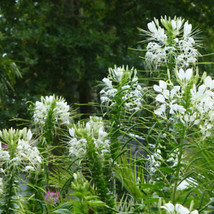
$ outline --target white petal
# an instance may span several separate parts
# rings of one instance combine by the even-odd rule
[[[164,90],[163,93],[162,93],[165,98],[168,99],[169,95],[169,90]]]
[[[103,81],[109,88],[112,88],[112,81],[107,78],[103,78],[102,82]]]
[[[156,92],[162,92],[162,88],[160,86],[156,85],[154,85],[153,88]]]
[[[180,69],[178,73],[178,76],[180,80],[184,80],[185,76],[184,70],[182,69]]]
[[[151,31],[152,33],[156,33],[157,31],[156,25],[155,24],[153,20],[152,22],[148,23],[147,26],[150,32]]]
[[[190,213],[191,214],[198,214],[198,212],[199,211],[195,210]]]
[[[192,28],[192,25],[190,24],[187,23],[189,22],[185,22],[184,27],[184,37],[188,36],[191,32]]]
[[[187,69],[186,74],[186,79],[189,80],[191,79],[193,73],[192,69]]]
[[[201,85],[200,87],[199,85],[198,92],[201,94],[203,94],[206,88],[206,85]]]
[[[175,210],[176,210],[178,214],[189,214],[189,210],[185,207],[180,204],[176,204],[175,206]]]
[[[32,137],[32,134],[31,130],[28,130],[27,135],[27,140],[30,141]]]
[[[165,99],[163,95],[159,94],[156,96],[156,101],[158,101],[162,103],[165,103]]]
[[[71,137],[75,137],[74,136],[75,133],[73,128],[71,129],[69,129],[69,133]]]
[[[177,22],[177,29],[179,30],[181,28],[182,22],[183,21],[179,20]]]
[[[209,76],[207,76],[204,81],[204,82],[206,86],[207,87],[211,87],[212,85],[212,78]]]
[[[175,20],[171,20],[171,24],[174,31],[176,28],[176,24]]]
[[[165,113],[166,109],[166,105],[164,104],[163,103],[160,107],[160,108],[157,109],[153,112],[157,115],[161,115],[160,116],[164,113]]]
[[[166,89],[167,87],[167,83],[164,81],[160,80],[159,82],[159,86],[163,89]]]
[[[169,212],[174,212],[174,205],[173,204],[169,202],[170,203],[167,203],[163,206],[160,207],[163,208],[167,210]]]

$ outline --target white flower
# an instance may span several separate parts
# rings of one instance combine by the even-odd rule
[[[114,69],[110,68],[109,71],[109,78],[104,78],[103,81],[104,81],[108,87],[103,87],[105,88],[100,91],[100,96],[101,104],[103,104],[107,106],[113,107],[121,101],[118,101],[118,97],[119,95],[119,99],[123,99],[124,101],[124,106],[126,110],[127,111],[131,112],[140,110],[142,107],[143,99],[143,95],[141,86],[138,83],[137,72],[133,67],[130,71],[127,66],[125,70],[124,66],[122,67],[115,67]],[[115,83],[116,84],[112,85],[112,82],[108,79],[112,79]]]
[[[74,137],[75,132],[73,128],[71,129],[69,129],[69,133],[71,137]]]
[[[177,25],[175,20],[171,20],[171,25],[174,31],[177,27]]]
[[[171,103],[169,106],[170,108],[170,112],[168,113],[173,114],[176,112],[180,112],[178,113],[184,114],[186,110],[183,106],[176,104]]]
[[[112,88],[112,81],[107,78],[103,78],[103,80],[102,81],[108,86],[106,87]]]
[[[149,30],[152,34],[152,38],[153,37],[159,41],[161,41],[163,44],[167,39],[167,37],[165,33],[164,29],[158,26],[158,29],[156,26],[153,20],[152,22],[148,23],[147,26]]]
[[[174,205],[172,203],[168,202],[169,203],[163,204],[165,205],[160,207],[168,211],[169,212],[174,212]]]
[[[183,81],[185,80],[188,81],[191,79],[193,73],[192,69],[187,69],[186,72],[182,69],[180,69],[177,73],[180,80]]]
[[[192,25],[187,22],[183,25],[184,20],[180,18],[176,18],[172,19],[162,18],[161,22],[164,28],[160,27],[158,20],[153,21],[147,24],[149,32],[142,30],[145,34],[151,38],[147,39],[150,41],[147,46],[147,51],[145,55],[146,63],[156,69],[160,66],[169,64],[173,58],[177,67],[185,69],[189,68],[190,65],[195,65],[197,61],[197,58],[199,54],[197,50],[194,48],[195,42],[193,38],[191,37]],[[171,28],[169,27],[171,24]],[[170,41],[174,41],[173,43]]]
[[[105,154],[110,152],[110,143],[108,139],[107,138],[107,132],[105,132],[104,128],[104,124],[101,117],[99,117],[91,116],[88,122],[86,123],[79,123],[69,130],[70,137],[70,141],[68,143],[69,148],[69,152],[71,156],[79,158],[83,158],[86,156],[87,150],[88,140],[93,141],[95,146],[96,151],[99,155],[102,158]]]
[[[124,72],[124,68],[120,67],[116,67],[118,68],[113,69],[113,71],[115,75],[119,82],[120,80],[121,82]]]
[[[63,125],[64,124],[69,124],[70,116],[70,108],[62,97],[48,96],[44,97],[41,97],[41,102],[37,101],[35,104],[34,112],[33,117],[34,122],[39,125],[44,125],[46,121],[50,111],[52,112],[53,121],[57,124]]]
[[[98,137],[101,141],[102,140],[108,135],[103,129],[103,127],[100,127],[99,130]]]
[[[175,206],[170,202],[165,204],[163,204],[165,205],[160,207],[164,209],[170,214],[175,214],[173,213],[180,214],[198,214],[198,212],[199,211],[195,210],[191,212],[189,211],[190,210],[180,204],[176,204]]]
[[[156,115],[160,115],[161,116],[164,112],[165,114],[166,109],[166,105],[164,104],[162,104],[159,108],[154,111],[154,112]]]
[[[158,94],[156,97],[156,101],[163,103],[165,103],[165,98],[162,94]]]
[[[180,204],[176,204],[175,207],[175,211],[179,214],[189,214],[189,210],[185,207]]]
[[[174,86],[171,91],[170,94],[170,96],[173,100],[174,97],[177,93],[178,92],[180,91],[180,86]]]
[[[167,83],[165,81],[161,80],[159,82],[159,87],[158,85],[154,85],[153,87],[156,92],[162,92],[167,89]]]
[[[211,80],[213,79],[209,76],[207,76],[204,81],[205,86],[211,89],[214,89],[214,80]]]

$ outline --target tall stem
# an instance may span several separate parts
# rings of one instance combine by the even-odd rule
[[[18,175],[17,171],[14,166],[11,166],[9,170],[7,175],[6,176],[6,180],[7,182],[5,188],[3,202],[4,203],[2,209],[2,214],[14,214],[16,213],[15,208],[17,203],[16,202],[16,198],[15,200],[17,185],[18,185],[16,179],[17,175],[16,177],[17,173]]]
[[[186,128],[183,124],[182,130],[182,134],[180,140],[180,144],[178,158],[178,163],[176,169],[175,177],[175,181],[173,189],[172,197],[172,201],[173,205],[175,203],[175,199],[178,183],[178,182],[180,175],[181,164],[183,152],[183,146],[185,141],[186,135]]]

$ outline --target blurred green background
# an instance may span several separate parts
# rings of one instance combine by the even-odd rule
[[[0,128],[7,128],[15,125],[15,121],[9,121],[10,118],[15,117],[27,118],[27,108],[26,101],[36,101],[42,96],[54,94],[64,96],[68,103],[86,103],[96,98],[95,96],[97,89],[96,85],[107,73],[108,67],[126,65],[133,66],[140,70],[144,69],[144,60],[138,57],[144,53],[138,51],[134,51],[130,49],[141,49],[145,48],[143,43],[138,43],[144,39],[137,29],[137,27],[146,29],[148,22],[152,21],[153,17],[159,18],[164,15],[182,17],[188,20],[196,28],[200,28],[201,32],[199,38],[203,43],[203,48],[199,49],[200,53],[205,54],[214,52],[214,0],[208,0],[204,1],[198,0],[193,1],[187,0],[42,0],[38,1],[26,0],[0,0],[0,87],[1,97]],[[211,64],[201,67],[202,71],[206,71],[212,74],[213,67]],[[87,106],[81,106],[79,112],[90,113],[91,108]],[[199,60],[213,62],[213,55]],[[18,73],[17,66],[22,76]],[[12,62],[16,62],[16,68]],[[13,84],[13,90],[10,88]]]

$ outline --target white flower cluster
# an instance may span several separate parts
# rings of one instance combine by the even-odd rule
[[[5,163],[10,164],[14,164],[20,167],[21,167],[25,166],[24,171],[35,171],[37,167],[41,164],[42,160],[39,150],[34,146],[32,146],[32,135],[31,131],[25,128],[21,130],[12,130],[14,129],[0,131],[0,135],[1,139],[5,142],[7,142],[8,147],[4,148],[0,147],[0,156],[1,164]]]
[[[30,130],[28,130],[26,137],[22,139],[19,139],[17,147],[17,151],[16,155],[20,160],[23,163],[21,164],[25,163],[26,166],[25,169],[27,171],[35,170],[37,167],[37,166],[41,164],[42,160],[40,153],[37,147],[31,145],[32,138],[32,134]]]
[[[82,158],[86,156],[88,145],[88,141],[93,141],[94,144],[96,149],[97,154],[102,158],[105,154],[110,152],[110,142],[107,138],[107,134],[104,129],[104,124],[101,117],[99,117],[91,116],[89,121],[87,123],[83,124],[84,123],[79,123],[75,125],[70,129],[69,128],[70,141],[68,142],[69,148],[69,152],[71,156],[79,158]]]
[[[10,158],[9,152],[7,151],[5,151],[7,150],[3,148],[1,144],[1,141],[0,143],[0,162],[2,163],[7,162]]]
[[[180,86],[171,86],[171,87],[164,81],[160,80],[159,83],[159,85],[154,85],[154,90],[159,93],[156,97],[156,102],[157,100],[160,104],[161,103],[160,107],[154,111],[155,114],[163,117],[166,118],[167,118],[168,111],[171,116],[170,119],[176,119],[172,116],[174,115],[178,116],[183,115],[183,117],[186,111],[186,110],[179,102],[182,97],[182,93],[181,88]],[[170,87],[171,89],[168,88]]]
[[[212,131],[214,118],[214,80],[209,76],[208,76],[204,79],[204,83],[197,88],[195,84],[193,84],[193,86],[191,90],[191,102],[194,108],[194,110],[197,114],[197,119],[195,123],[199,124],[202,134],[206,137],[210,136]]]
[[[61,97],[56,97],[53,95],[51,96],[41,97],[41,101],[37,101],[35,104],[33,119],[36,124],[43,125],[45,124],[48,117],[50,113],[52,113],[54,122],[62,125],[65,124],[69,124],[70,114],[70,108],[66,101]]]
[[[159,85],[155,85],[153,86],[154,90],[159,94],[156,97],[156,101],[162,104],[154,112],[155,114],[161,116],[166,119],[167,119],[168,113],[170,114],[170,119],[174,121],[178,119],[180,119],[182,123],[189,126],[198,124],[198,122],[196,119],[197,115],[193,108],[193,106],[188,106],[189,111],[184,107],[184,103],[187,101],[184,98],[186,92],[185,91],[187,87],[191,81],[192,76],[193,78],[193,73],[192,69],[187,69],[185,72],[183,69],[179,69],[181,70],[177,71],[178,81],[181,84],[175,86],[171,83],[172,84],[167,84],[165,81],[161,80],[159,81]],[[188,112],[192,112],[191,114]]]
[[[198,211],[197,210],[191,211],[187,208],[181,205],[182,204],[177,204],[174,206],[171,202],[167,202],[169,203],[163,204],[165,205],[160,207],[166,210],[168,214],[198,214]]]
[[[128,111],[138,111],[142,108],[143,98],[142,88],[138,83],[138,79],[136,75],[137,73],[136,69],[133,69],[129,70],[128,67],[125,70],[124,66],[122,67],[116,67],[113,69],[109,68],[109,78],[105,78],[102,80],[104,84],[104,88],[100,91],[100,95],[101,103],[103,104],[111,107],[117,104],[117,98],[119,97],[121,98],[125,108]]]
[[[167,162],[165,163],[171,167],[173,167],[177,166],[178,160],[178,156],[179,152],[178,149],[177,149],[170,153],[170,158],[169,156],[167,160],[165,160],[164,160],[162,156],[161,151],[160,149],[156,149],[148,158],[149,165],[148,167],[151,174],[152,175],[154,175],[159,169],[161,165],[161,163]]]
[[[159,21],[157,19],[147,24],[149,31],[141,30],[149,36],[150,41],[147,46],[147,51],[145,57],[146,62],[151,65],[155,65],[157,67],[168,63],[172,63],[172,57],[175,64],[181,68],[185,69],[192,65],[193,65],[197,62],[197,58],[199,55],[198,51],[194,48],[196,44],[192,36],[193,32],[192,31],[192,25],[187,22],[184,23],[183,19],[175,17],[173,20],[165,18],[160,20],[164,28],[160,27]]]
[[[181,68],[177,73],[178,81],[180,85],[175,86],[166,82],[162,80],[159,81],[159,85],[154,85],[153,88],[158,94],[156,97],[156,101],[160,104],[158,108],[154,111],[155,114],[160,116],[166,119],[170,116],[169,120],[177,121],[178,119],[185,125],[190,126],[194,125],[198,125],[204,137],[207,137],[211,135],[211,131],[214,126],[213,122],[214,120],[214,81],[209,75],[204,79],[204,83],[197,87],[195,83],[191,85],[191,80],[193,77],[193,73],[192,69],[188,69],[185,71]],[[186,87],[189,87],[189,94],[187,100],[185,100]],[[184,104],[188,102],[189,106],[184,107]]]

